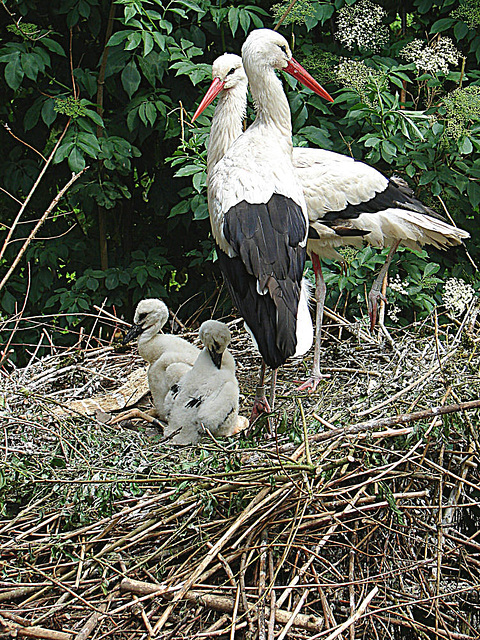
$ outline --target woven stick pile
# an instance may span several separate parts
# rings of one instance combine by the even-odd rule
[[[142,423],[108,426],[108,411],[84,415],[70,403],[87,397],[106,398],[143,364],[134,351],[119,354],[111,347],[55,353],[3,375],[0,547],[0,631],[3,637],[18,636],[59,640],[177,638],[325,639],[440,638],[467,640],[479,637],[480,617],[479,341],[480,331],[473,315],[458,320],[431,319],[395,333],[383,345],[357,327],[348,340],[344,323],[331,324],[323,368],[332,374],[312,396],[295,394],[296,381],[305,377],[310,362],[297,361],[282,369],[271,437],[264,422],[236,439],[216,440],[206,433],[200,446],[181,448],[162,441],[162,433]],[[251,403],[257,358],[235,322],[233,348],[246,411]]]

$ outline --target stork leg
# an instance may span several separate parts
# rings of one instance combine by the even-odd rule
[[[382,285],[385,278],[394,255],[401,241],[398,241],[392,245],[388,254],[386,260],[373,284],[372,288],[368,295],[368,307],[370,319],[370,329],[372,332],[376,325],[378,310],[378,301],[382,299],[384,303],[388,303],[385,296],[382,292]]]
[[[264,382],[266,366],[264,361],[262,359],[262,362],[258,384],[257,384],[253,407],[250,417],[250,424],[252,424],[261,414],[266,413],[270,413],[271,409],[269,404],[265,395],[265,391]]]
[[[306,380],[302,385],[297,388],[298,391],[308,390],[311,394],[315,391],[321,379],[331,377],[327,374],[320,374],[321,344],[323,320],[325,299],[326,295],[326,286],[321,267],[320,261],[317,255],[312,253],[312,261],[316,282],[315,292],[316,304],[316,321],[315,340],[313,364],[311,377]]]
[[[142,419],[150,423],[159,428],[164,429],[164,425],[157,419],[155,407],[147,412],[142,411],[138,409],[133,409],[129,411],[124,412],[109,422],[110,425],[116,424],[129,419],[136,418]]]

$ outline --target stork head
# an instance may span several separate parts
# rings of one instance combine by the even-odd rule
[[[134,317],[134,323],[123,339],[123,344],[126,344],[140,335],[146,333],[151,337],[159,332],[168,320],[169,313],[166,305],[160,299],[144,299],[138,303]]]
[[[227,326],[223,323],[213,320],[208,320],[202,324],[199,330],[199,338],[207,350],[215,366],[219,369],[221,368],[223,354],[231,341],[231,333]]]
[[[192,122],[209,106],[222,90],[227,91],[234,89],[237,87],[241,87],[242,92],[246,93],[248,81],[243,67],[242,60],[239,56],[232,54],[226,53],[216,59],[212,66],[212,82],[208,90],[197,109],[192,119]]]
[[[275,31],[268,29],[257,29],[250,33],[242,47],[242,59],[247,75],[251,73],[266,71],[268,68],[282,70],[290,74],[306,86],[322,97],[333,102],[333,98],[327,92],[293,57],[287,41],[282,35]]]
[[[212,65],[212,79],[217,79],[223,84],[222,89],[227,90],[234,88],[239,84],[243,84],[246,88],[248,81],[243,66],[241,57],[235,54],[225,53],[216,59]]]

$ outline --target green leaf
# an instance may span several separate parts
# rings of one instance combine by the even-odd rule
[[[459,149],[462,154],[470,154],[473,150],[473,146],[471,140],[466,136],[460,141],[459,145]]]
[[[180,177],[189,176],[199,172],[203,170],[202,168],[197,165],[186,165],[188,166],[183,167],[177,171],[174,175],[174,177]]]
[[[467,191],[469,199],[473,207],[473,208],[477,208],[480,202],[480,183],[478,182],[470,181],[467,187]]]
[[[156,32],[152,34],[155,41],[159,47],[162,51],[165,49],[166,41],[166,37],[163,35],[157,32]]]
[[[467,34],[469,30],[469,29],[468,25],[463,22],[457,22],[457,23],[454,28],[454,31],[455,37],[459,40],[463,39]]]
[[[380,143],[380,139],[376,137],[370,137],[365,140],[364,145],[366,147],[376,147]]]
[[[141,76],[139,72],[136,64],[134,60],[130,60],[132,61],[126,66],[122,72],[121,77],[122,84],[124,88],[130,99],[139,87],[141,80]]]
[[[77,146],[74,146],[68,157],[68,164],[71,171],[77,173],[81,171],[85,168],[86,164],[83,155]]]
[[[243,10],[240,10],[239,18],[240,24],[241,27],[246,35],[248,31],[250,26],[251,18],[250,20],[250,15],[247,11]]]
[[[442,18],[438,20],[431,26],[430,33],[438,33],[444,31],[448,29],[454,24],[455,20],[451,18]]]
[[[37,56],[33,54],[21,54],[21,65],[26,77],[34,81],[36,81],[39,70],[40,70]]]
[[[127,44],[125,46],[125,50],[131,50],[136,49],[139,45],[142,39],[142,34],[137,32],[133,32],[128,36],[127,40]]]
[[[110,273],[105,279],[105,287],[110,290],[114,289],[118,286],[119,282],[118,274],[114,272],[115,273]]]
[[[228,20],[231,30],[233,36],[235,37],[235,34],[237,30],[239,21],[239,9],[234,7],[229,8],[228,16]]]
[[[323,148],[328,148],[331,144],[327,133],[323,130],[317,127],[313,126],[307,126],[302,128],[299,132],[299,134],[303,135],[307,140]]]
[[[58,148],[55,154],[54,160],[53,161],[55,165],[61,162],[66,158],[67,158],[71,151],[75,145],[74,145],[73,141],[68,141],[68,142],[61,144]]]
[[[143,267],[143,268],[139,269],[136,275],[136,277],[137,281],[140,286],[144,286],[148,278],[148,273],[147,269]]]
[[[54,53],[61,56],[66,57],[66,54],[63,48],[59,43],[52,39],[47,37],[43,37],[40,41],[44,46]]]
[[[104,128],[104,123],[102,117],[95,111],[89,109],[85,109],[84,112],[84,116],[88,118],[93,121],[96,125],[101,127]]]
[[[195,209],[194,216],[194,220],[201,220],[205,219],[209,217],[208,207],[207,203],[202,203]]]
[[[54,122],[58,115],[54,108],[55,101],[52,99],[47,99],[43,105],[41,113],[43,121],[48,127]]]
[[[180,4],[198,13],[204,13],[204,10],[196,3],[190,0],[177,0],[178,4]]]
[[[9,314],[13,314],[15,310],[15,307],[16,299],[9,291],[5,291],[4,296],[3,294],[1,305],[4,310]]]
[[[143,55],[144,57],[148,55],[152,50],[154,46],[154,40],[151,34],[147,32],[143,32],[142,34],[143,46]]]
[[[41,110],[43,105],[43,101],[37,99],[30,108],[26,111],[24,119],[24,127],[26,131],[31,130],[37,123],[40,116]]]
[[[193,184],[194,188],[200,193],[206,185],[206,173],[204,172],[199,172],[194,175],[192,182],[193,182]]]
[[[423,277],[426,277],[430,275],[438,272],[441,266],[435,263],[428,263],[425,267],[423,275]]]
[[[15,59],[10,61],[6,66],[4,72],[5,79],[8,85],[12,90],[16,91],[20,86],[24,77],[24,71],[22,67],[21,62],[20,55]]]
[[[146,103],[146,108],[145,110],[146,116],[151,126],[153,127],[156,120],[157,115],[157,111],[155,107],[152,102],[150,102],[150,101]]]
[[[112,47],[117,45],[124,41],[132,32],[131,30],[122,30],[124,31],[119,31],[113,34],[110,38],[107,44],[108,47]]]

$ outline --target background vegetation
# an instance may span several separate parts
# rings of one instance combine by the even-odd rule
[[[205,146],[212,110],[192,126],[189,119],[210,81],[210,63],[225,50],[237,53],[251,28],[274,26],[289,3],[193,0],[50,0],[4,0],[0,7],[0,135],[0,199],[3,245],[0,267],[0,313],[13,319],[4,334],[4,344],[15,328],[15,342],[37,345],[41,331],[34,317],[52,313],[56,342],[77,340],[80,329],[91,333],[93,320],[84,314],[100,304],[129,317],[134,304],[144,296],[167,297],[172,309],[184,304],[179,316],[186,319],[207,303],[214,305],[221,281],[211,242],[205,191]],[[332,106],[285,78],[285,86],[291,104],[296,145],[316,145],[368,161],[389,175],[396,172],[409,182],[425,202],[473,234],[468,249],[474,262],[480,260],[480,239],[476,232],[480,198],[480,37],[480,8],[476,0],[411,0],[403,3],[335,0],[319,2],[299,0],[279,29],[292,41],[296,57],[336,96]],[[391,275],[406,286],[389,290],[393,320],[406,323],[441,302],[442,283],[451,276],[467,280],[478,290],[474,267],[462,248],[446,253],[400,253]],[[382,257],[372,249],[347,254],[348,270],[344,275],[335,264],[326,269],[331,284],[329,304],[349,302],[348,313],[356,316],[364,305],[364,291]],[[61,188],[88,165],[88,170],[75,182],[48,217],[9,278],[4,277],[22,245]],[[52,157],[7,245],[8,231],[50,156]],[[5,349],[2,358],[18,359],[22,355]],[[17,321],[20,310],[28,320]],[[226,295],[220,301],[228,308]]]

